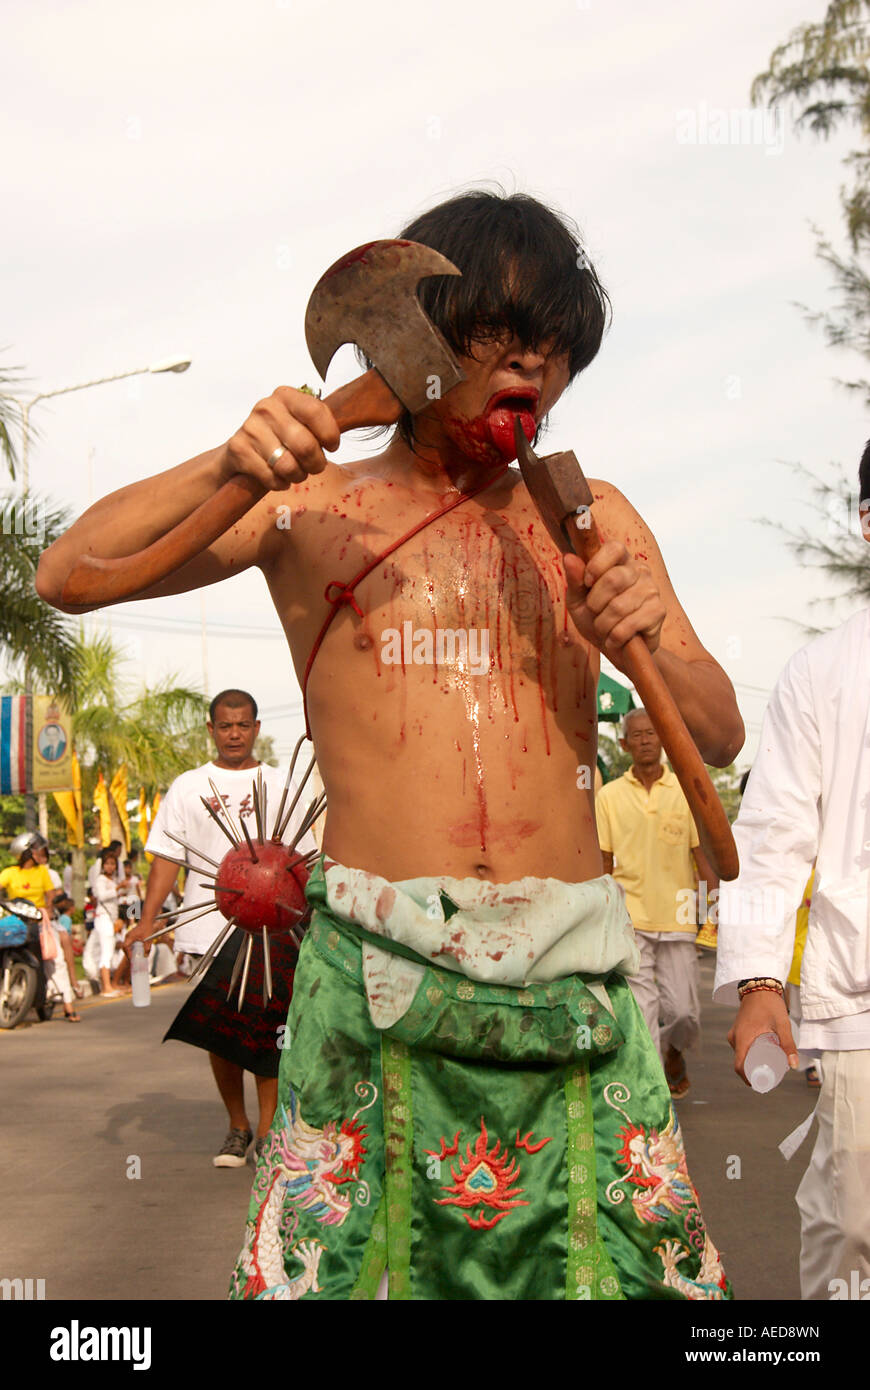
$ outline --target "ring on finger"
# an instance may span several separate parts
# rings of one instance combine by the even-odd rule
[[[287,451],[285,446],[279,445],[270,455],[267,461],[270,467],[274,467],[279,460]]]

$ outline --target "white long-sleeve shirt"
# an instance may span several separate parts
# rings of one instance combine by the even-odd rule
[[[801,974],[801,1023],[798,1044],[803,1049],[870,1048],[870,607],[836,629],[812,641],[793,656],[779,678],[764,718],[759,749],[734,830],[741,865],[738,880],[720,887],[719,942],[714,999],[736,1003],[736,983],[743,978],[768,975],[786,981],[794,946],[795,918],[814,859],[816,876]]]

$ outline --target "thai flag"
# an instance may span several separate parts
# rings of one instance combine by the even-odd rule
[[[28,790],[30,763],[30,701],[28,696],[0,696],[0,794],[24,793]]]

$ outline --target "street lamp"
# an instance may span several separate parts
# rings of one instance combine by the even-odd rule
[[[155,374],[168,372],[177,373],[184,372],[191,364],[191,358],[177,356],[161,360],[149,366],[115,374],[83,383],[40,393],[27,402],[21,403],[22,421],[22,460],[21,475],[22,491],[26,493],[29,488],[29,464],[28,460],[30,435],[29,418],[32,407],[41,401],[65,394],[143,374]]]

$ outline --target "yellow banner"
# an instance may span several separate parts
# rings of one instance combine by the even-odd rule
[[[53,793],[55,800],[67,823],[67,843],[79,849],[84,848],[84,831],[81,798],[81,772],[77,757],[73,750],[72,761],[73,791]]]
[[[32,758],[32,788],[33,792],[71,791],[73,787],[72,756],[72,733],[71,718],[62,698],[48,695],[34,695],[32,703],[33,735]]]
[[[130,848],[130,831],[129,820],[126,806],[127,798],[127,768],[125,762],[119,769],[112,778],[109,790],[120,820],[123,832],[125,853],[129,854]]]
[[[111,823],[108,798],[108,792],[102,772],[100,771],[98,777],[98,781],[94,791],[93,798],[94,805],[99,813],[101,846],[106,848],[112,839],[111,830]]]
[[[154,822],[161,800],[161,793],[158,791],[153,799],[151,807],[151,816],[148,828],[150,834],[150,829]],[[149,863],[153,862],[154,855],[146,851],[145,854],[146,861]],[[143,848],[145,842],[143,837]]]

